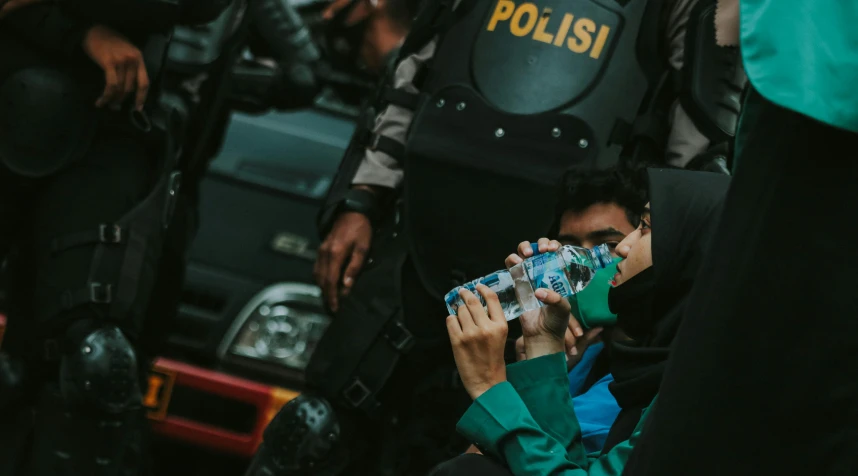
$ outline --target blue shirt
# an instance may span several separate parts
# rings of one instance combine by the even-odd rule
[[[596,453],[601,452],[610,429],[620,411],[621,410],[607,386],[614,380],[611,374],[606,375],[581,395],[580,391],[586,378],[593,366],[597,357],[604,347],[602,342],[589,347],[580,361],[568,374],[570,393],[573,397],[573,407],[581,429],[584,448],[587,453]]]

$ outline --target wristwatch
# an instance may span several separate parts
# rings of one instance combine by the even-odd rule
[[[355,212],[363,214],[369,218],[371,223],[375,224],[380,218],[380,210],[378,200],[375,193],[367,190],[357,189],[350,189],[344,195],[337,208],[337,214],[351,212]]]

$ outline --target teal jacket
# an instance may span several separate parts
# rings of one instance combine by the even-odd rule
[[[643,426],[648,410],[643,415],[630,439],[617,445],[606,456],[587,455],[582,442],[580,427],[573,408],[566,373],[566,361],[562,352],[536,359],[519,362],[506,367],[508,381],[496,385],[476,399],[458,423],[458,431],[476,445],[482,452],[503,462],[516,476],[535,475],[604,476],[621,474]]]
[[[763,97],[776,104],[835,127],[858,132],[858,28],[858,3],[854,0],[740,0],[740,37],[744,66],[750,82]]]

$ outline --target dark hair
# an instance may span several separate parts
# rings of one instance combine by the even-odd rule
[[[565,211],[581,212],[593,205],[601,203],[615,203],[625,210],[627,218],[633,226],[637,226],[648,199],[646,176],[638,169],[625,168],[621,170],[615,168],[599,170],[571,170],[565,175],[557,212],[558,219]]]
[[[404,28],[410,28],[411,25],[414,18],[417,14],[423,0],[386,0],[385,7],[388,16],[398,25]],[[434,1],[438,0],[430,0]]]

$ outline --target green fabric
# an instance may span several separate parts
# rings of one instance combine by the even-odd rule
[[[858,132],[858,95],[855,91],[858,84],[858,28],[854,25],[858,15],[858,2],[851,0],[740,0],[740,27],[741,47],[745,69],[751,83],[763,97],[776,104],[836,127]]]
[[[597,476],[620,475],[641,432],[648,410],[643,415],[630,439],[619,444],[604,456],[585,454],[579,424],[575,416],[566,376],[565,357],[563,353],[555,354],[513,364],[507,367],[508,381],[495,386],[476,399],[458,423],[458,431],[476,445],[486,455],[502,461],[516,476],[572,475],[577,476],[590,475]]]
[[[601,326],[612,325],[616,323],[616,314],[612,313],[608,305],[608,294],[612,286],[611,282],[617,271],[617,264],[623,259],[615,258],[612,264],[602,269],[597,271],[590,283],[580,292],[569,297],[572,313],[583,327],[588,329]]]

